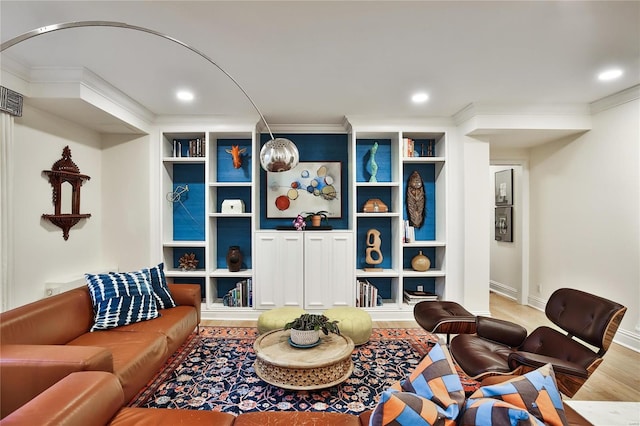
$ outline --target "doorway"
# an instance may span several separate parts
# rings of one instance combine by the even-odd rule
[[[523,160],[491,160],[489,169],[491,186],[489,205],[491,221],[489,225],[491,230],[490,253],[490,290],[503,295],[522,304],[528,304],[529,286],[529,192],[528,173],[528,163]],[[513,202],[510,208],[512,241],[507,243],[502,239],[496,240],[496,226],[495,183],[496,172],[504,171],[509,169],[513,170]]]

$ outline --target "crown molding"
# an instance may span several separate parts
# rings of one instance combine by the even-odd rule
[[[592,114],[596,114],[605,110],[619,106],[628,102],[636,100],[640,98],[640,84],[629,88],[606,97],[595,101],[590,104],[591,112]]]

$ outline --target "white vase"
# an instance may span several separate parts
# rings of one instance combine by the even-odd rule
[[[303,346],[310,345],[316,343],[320,339],[319,330],[301,330],[291,329],[291,341],[295,344]]]

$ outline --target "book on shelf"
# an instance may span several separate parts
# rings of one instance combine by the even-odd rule
[[[173,157],[179,158],[184,157],[205,157],[205,141],[199,138],[193,140],[189,140],[186,146],[187,150],[183,150],[183,146],[182,141],[174,139],[173,142]]]
[[[403,138],[403,156],[406,157],[413,157],[414,155],[414,143],[413,139],[409,138]]]
[[[378,289],[367,280],[365,279],[358,279],[357,281],[358,289],[356,301],[356,307],[373,307],[378,306]]]
[[[413,290],[404,290],[404,301],[411,306],[423,301],[435,301],[439,300],[438,295],[430,292]]]
[[[252,278],[248,278],[237,283],[233,289],[229,290],[222,300],[224,306],[237,307],[251,307],[253,302],[252,285]]]
[[[404,220],[404,235],[403,242],[408,243],[414,242],[415,240],[415,229],[414,227],[410,225],[408,220]]]

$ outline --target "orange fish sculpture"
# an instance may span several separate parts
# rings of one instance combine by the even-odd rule
[[[244,148],[240,149],[238,145],[232,145],[232,149],[226,149],[227,153],[231,154],[233,163],[233,167],[237,169],[242,167],[242,154],[246,153],[246,148]]]

